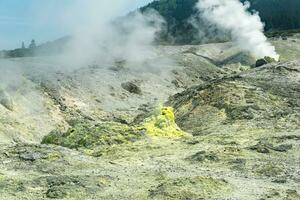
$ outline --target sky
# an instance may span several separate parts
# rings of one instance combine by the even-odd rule
[[[54,40],[69,34],[71,32],[61,18],[73,5],[75,0],[0,0],[0,49],[12,49],[21,47],[22,42],[24,41],[26,46],[28,46],[31,40],[35,39],[37,44],[38,44]],[[123,15],[152,1],[153,0],[122,0],[131,2],[122,7],[120,15]],[[76,0],[79,1],[83,1],[87,2],[90,0]],[[98,0],[101,1],[112,2],[107,0]],[[75,23],[74,21],[69,23]]]

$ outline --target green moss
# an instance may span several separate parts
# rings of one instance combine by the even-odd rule
[[[81,147],[91,149],[97,146],[110,146],[116,144],[121,144],[133,142],[137,140],[142,136],[141,132],[138,128],[118,123],[112,122],[104,122],[99,124],[79,123],[73,127],[63,133],[57,130],[53,131],[43,139],[42,143],[47,144],[54,144],[76,149]]]
[[[218,155],[216,153],[212,152],[201,151],[199,152],[198,152],[194,154],[188,158],[187,159],[193,162],[206,162],[204,161],[218,162],[219,160]]]
[[[3,177],[3,180],[0,180],[0,195],[1,197],[1,193],[6,193],[7,191],[12,192],[24,192],[26,188],[25,187],[23,182],[19,180],[13,179],[11,179]]]
[[[219,179],[215,179],[211,177],[204,177],[199,176],[195,177],[188,177],[172,179],[165,180],[165,181],[149,191],[149,196],[151,199],[160,200],[183,199],[207,199],[219,196],[225,197],[227,192],[228,194],[230,190],[229,184],[225,180]]]
[[[300,198],[300,196],[296,190],[288,189],[287,190],[283,189],[275,188],[277,189],[271,189],[264,194],[261,199],[269,199],[280,200],[284,199],[289,200],[299,200]]]
[[[94,181],[89,177],[73,176],[50,176],[46,178],[48,189],[46,192],[46,196],[49,198],[54,199],[76,199],[81,198],[86,199],[87,193],[87,189],[85,188],[85,184],[89,184]],[[96,188],[98,189],[97,185]]]
[[[274,177],[279,176],[284,173],[284,169],[280,166],[276,164],[272,163],[268,163],[260,166],[255,166],[256,172],[259,175],[261,175],[269,177]]]
[[[61,132],[57,130],[52,130],[54,131],[51,131],[48,135],[43,138],[42,143],[45,144],[59,144],[61,139],[60,138],[61,136]]]
[[[268,56],[265,56],[264,58],[268,63],[272,63],[277,61],[273,58]]]

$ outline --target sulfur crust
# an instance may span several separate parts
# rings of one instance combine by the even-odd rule
[[[154,115],[146,119],[143,124],[143,128],[145,129],[148,136],[161,137],[176,138],[186,136],[188,135],[178,127],[175,121],[174,109],[171,107],[161,107],[156,111]]]

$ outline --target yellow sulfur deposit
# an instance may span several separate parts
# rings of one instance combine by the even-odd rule
[[[174,110],[170,107],[163,107],[155,111],[154,115],[148,118],[144,121],[143,126],[146,130],[146,131],[149,136],[168,137],[172,138],[186,136],[187,134],[179,128],[175,122]]]

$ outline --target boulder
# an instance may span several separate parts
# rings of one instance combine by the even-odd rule
[[[255,67],[260,67],[269,63],[263,58],[264,59],[258,59],[256,62]]]
[[[139,86],[138,86],[132,82],[125,82],[127,83],[122,83],[121,86],[122,88],[131,93],[141,95],[142,93],[142,92]]]

